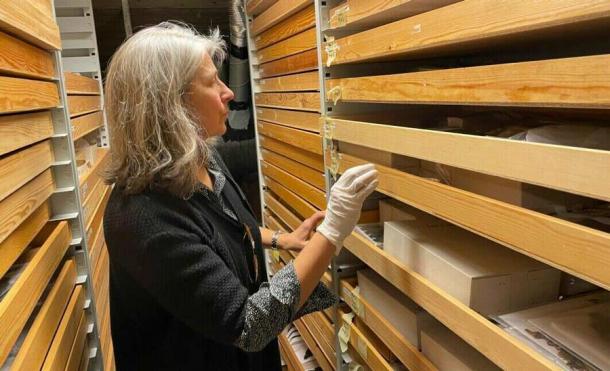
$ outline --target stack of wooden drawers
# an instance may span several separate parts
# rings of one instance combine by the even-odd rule
[[[324,193],[333,182],[324,167],[340,172],[368,161],[376,164],[380,174],[379,195],[410,208],[412,214],[462,228],[562,271],[562,296],[593,288],[610,289],[610,235],[601,227],[580,225],[562,205],[571,203],[583,209],[610,201],[610,153],[607,147],[586,148],[565,137],[538,143],[532,141],[507,139],[512,134],[550,125],[571,125],[585,132],[592,125],[608,128],[607,110],[610,106],[610,50],[604,41],[610,36],[610,4],[606,1],[532,1],[428,0],[392,1],[378,0],[248,1],[251,58],[261,165],[266,227],[291,231],[316,210],[324,208]],[[461,346],[470,348],[480,359],[504,369],[556,369],[560,366],[454,297],[364,235],[354,232],[345,242],[345,247],[369,268],[410,299]],[[340,344],[345,356],[367,369],[392,369],[397,361],[408,369],[429,370],[446,367],[435,355],[430,358],[398,331],[394,323],[359,294],[358,282],[355,276],[340,279],[338,292],[344,301],[335,324],[322,312],[294,323],[323,369],[336,367],[336,344]],[[292,257],[284,252],[271,265],[277,270]],[[281,341],[285,359],[292,359],[285,343]],[[594,142],[598,145],[608,140],[605,136]],[[323,113],[320,126],[314,118]],[[571,288],[565,282],[581,282]],[[332,328],[341,328],[336,338]],[[288,368],[299,368],[292,360]]]
[[[0,368],[15,370],[83,370],[101,367],[102,352],[108,360],[106,369],[113,369],[111,345],[109,338],[107,287],[107,268],[92,276],[94,265],[90,271],[82,244],[85,238],[80,220],[78,192],[84,202],[82,208],[90,235],[101,236],[101,216],[108,191],[96,172],[105,162],[107,150],[94,149],[96,160],[86,172],[78,176],[72,140],[82,139],[103,125],[98,81],[72,74],[66,74],[64,85],[60,57],[61,41],[52,2],[43,0],[2,1],[0,8]],[[95,318],[91,300],[95,294],[98,304],[97,313],[105,315],[105,321]],[[102,243],[88,253],[90,259],[97,254],[103,260]],[[104,352],[99,347],[97,322],[102,325],[102,336]]]
[[[312,1],[301,1],[282,0],[278,1],[250,1],[247,5],[248,14],[252,19],[250,26],[250,36],[254,42],[250,47],[254,75],[256,79],[255,102],[261,173],[264,177],[264,221],[266,226],[273,229],[292,230],[303,220],[317,211],[325,208],[325,190],[323,146],[320,130],[320,100],[318,70],[317,37],[314,5]],[[334,332],[330,319],[323,314],[319,313],[297,320],[294,325],[322,368],[328,370],[335,368],[333,336]],[[282,356],[291,369],[303,369],[283,333],[280,337]],[[279,269],[294,257],[285,251],[279,258],[271,258],[273,269]]]

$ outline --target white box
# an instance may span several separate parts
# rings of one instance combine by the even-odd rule
[[[366,301],[394,326],[394,328],[408,340],[413,345],[421,349],[420,338],[420,329],[428,321],[434,320],[425,310],[418,305],[379,275],[370,269],[365,269],[357,271],[360,297]]]
[[[560,271],[526,256],[513,251],[489,240],[455,226],[429,226],[419,221],[401,221],[384,223],[384,250],[466,305],[484,315],[518,310],[557,299],[560,281]]]
[[[496,365],[454,333],[439,322],[435,321],[424,327],[421,333],[422,351],[427,358],[440,370],[461,371],[471,370],[476,371],[482,371],[501,370]]]

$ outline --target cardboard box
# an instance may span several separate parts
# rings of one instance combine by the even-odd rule
[[[513,311],[554,300],[558,297],[560,278],[560,271],[551,267],[456,226],[430,226],[417,220],[413,221],[385,222],[384,227],[384,250],[431,281],[449,294],[483,315]]]
[[[443,179],[450,185],[474,193],[535,211],[547,214],[555,213],[558,210],[571,210],[594,206],[599,203],[599,201],[589,198],[555,190],[516,181],[443,165],[436,168],[444,174]]]
[[[398,201],[391,198],[387,198],[379,201],[380,222],[383,223],[387,221],[396,221],[407,220],[412,221],[419,220],[431,226],[436,225],[450,225],[450,223],[443,220],[432,215]]]
[[[417,159],[409,157],[362,146],[345,142],[339,142],[339,152],[348,154],[374,163],[385,166],[395,168],[401,170],[405,170],[419,167],[420,161]]]
[[[420,338],[420,328],[433,319],[426,311],[388,282],[376,273],[370,269],[365,269],[357,271],[360,297],[366,301],[394,326],[394,328],[408,340],[412,344],[421,349]]]
[[[463,371],[469,370],[478,371],[482,371],[501,370],[497,366],[458,336],[439,322],[435,321],[428,324],[421,332],[422,351],[431,362],[440,370]]]

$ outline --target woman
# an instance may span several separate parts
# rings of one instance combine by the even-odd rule
[[[104,216],[105,237],[110,257],[110,301],[112,334],[117,368],[121,370],[278,370],[280,366],[276,337],[285,326],[302,315],[331,306],[336,299],[318,280],[358,220],[363,200],[377,187],[376,172],[371,164],[348,170],[332,189],[326,213],[315,213],[291,234],[282,234],[258,227],[247,201],[213,148],[214,138],[224,134],[229,102],[234,94],[219,80],[215,64],[224,59],[224,46],[217,31],[207,38],[181,25],[164,23],[140,31],[124,43],[113,56],[106,79],[106,102],[111,141],[112,162],[106,179],[115,185]],[[285,249],[301,250],[298,257],[267,281],[262,247],[272,245]]]

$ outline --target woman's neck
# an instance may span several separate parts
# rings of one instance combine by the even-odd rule
[[[213,180],[211,175],[207,168],[200,168],[197,174],[197,176],[200,182],[207,188],[211,190],[213,190]]]

